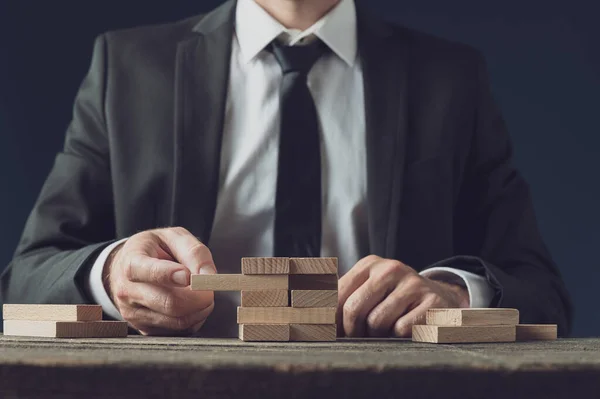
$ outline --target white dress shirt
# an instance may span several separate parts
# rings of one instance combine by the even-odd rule
[[[362,68],[357,51],[357,32],[355,4],[353,0],[343,0],[325,16],[304,32],[287,29],[272,17],[253,0],[239,0],[237,4],[235,31],[232,44],[231,65],[222,148],[219,189],[215,219],[209,246],[219,272],[239,273],[241,257],[272,256],[279,140],[279,94],[282,72],[273,55],[265,49],[275,38],[293,46],[318,37],[332,50],[316,62],[308,76],[308,85],[314,99],[320,124],[322,164],[322,256],[338,257],[340,276],[344,274],[359,260],[360,254],[369,253],[367,201],[366,134]],[[484,277],[457,269],[439,267],[422,273],[431,278],[462,283],[468,289],[471,307],[488,307],[494,293]],[[104,249],[94,264],[90,275],[89,286],[93,298],[107,314],[117,319],[122,318],[105,291],[102,282],[102,271],[108,255],[121,241]]]

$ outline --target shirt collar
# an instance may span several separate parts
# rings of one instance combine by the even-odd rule
[[[290,36],[289,45],[294,45],[304,38],[314,35],[320,39],[339,57],[350,66],[354,65],[357,53],[356,26],[356,12],[354,0],[342,0],[326,15],[305,31],[301,32],[291,30],[286,28],[268,13],[253,0],[238,0],[236,8],[236,36],[241,50],[242,62],[247,63],[254,59],[259,53],[275,39],[286,32]]]

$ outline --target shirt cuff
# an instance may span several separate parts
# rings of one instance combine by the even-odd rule
[[[464,284],[468,291],[470,300],[470,308],[487,308],[491,303],[495,294],[494,290],[489,283],[486,278],[480,275],[458,269],[446,267],[435,267],[422,271],[420,274],[425,277],[435,280],[454,283],[457,282],[457,277],[459,278],[458,282]]]
[[[114,243],[105,248],[96,259],[91,269],[88,281],[88,289],[95,303],[102,306],[104,313],[116,320],[123,320],[123,318],[105,290],[102,277],[105,264],[108,257],[115,248],[127,240],[127,237]]]

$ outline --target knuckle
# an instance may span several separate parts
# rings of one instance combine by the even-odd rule
[[[411,324],[403,323],[399,323],[395,326],[394,330],[394,334],[398,337],[401,338],[406,338],[411,336],[412,334],[412,326]]]
[[[127,301],[129,298],[129,293],[125,286],[124,286],[120,285],[122,286],[117,286],[115,292],[115,297],[120,301]]]
[[[188,230],[180,226],[176,226],[178,227],[173,227],[166,230],[170,231],[175,234],[178,235],[187,235],[191,234]]]
[[[370,263],[372,263],[381,260],[382,258],[376,255],[375,255],[372,254],[365,257],[364,260]]]
[[[367,325],[372,329],[378,331],[382,329],[383,323],[383,318],[381,312],[377,311],[372,311],[367,317]]]
[[[343,310],[344,318],[352,322],[358,319],[359,315],[359,311],[358,307],[354,302],[348,301],[343,305]]]

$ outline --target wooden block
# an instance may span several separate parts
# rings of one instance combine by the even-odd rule
[[[336,308],[302,308],[282,307],[260,308],[252,308],[238,307],[237,324],[336,324]]]
[[[289,275],[289,290],[338,290],[338,280],[337,275],[332,274],[330,275],[305,275]]]
[[[234,291],[279,290],[286,290],[289,288],[288,275],[253,275],[231,274],[218,274],[214,275],[191,275],[191,290],[219,291]]]
[[[3,318],[7,320],[25,320],[48,321],[98,321],[102,320],[102,307],[98,305],[34,305],[12,304],[5,304],[3,307]]]
[[[423,325],[414,325],[412,331],[412,340],[416,342],[441,343],[475,343],[498,342],[514,342],[516,338],[516,326],[445,326]]]
[[[4,335],[9,336],[51,337],[56,338],[114,338],[127,337],[128,328],[127,322],[115,321],[102,321],[80,322],[58,321],[42,321],[20,320],[4,320]]]
[[[454,309],[428,309],[426,316],[426,325],[451,326],[480,326],[503,325],[515,325],[519,323],[519,311],[516,309],[500,308],[458,308]]]
[[[516,326],[516,341],[542,340],[557,340],[557,325],[530,325],[520,324]]]
[[[289,274],[338,274],[338,258],[290,258],[289,263]]]
[[[290,341],[290,326],[287,324],[239,324],[239,340],[250,342],[253,341],[257,342],[272,341]]]
[[[242,274],[247,275],[268,275],[289,274],[290,270],[289,258],[280,257],[276,258],[256,257],[258,258],[242,258]]]
[[[337,328],[335,324],[290,324],[290,341],[336,341],[337,332]]]
[[[291,290],[291,299],[292,307],[301,308],[315,308],[338,307],[338,290]]]
[[[287,290],[267,290],[263,291],[241,291],[241,307],[285,307],[289,306],[289,295]]]

